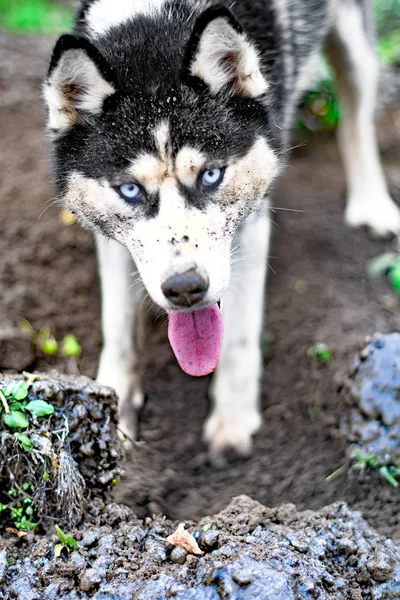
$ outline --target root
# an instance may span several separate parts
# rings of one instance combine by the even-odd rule
[[[77,464],[71,455],[63,448],[59,454],[58,458],[59,462],[56,493],[59,499],[60,509],[64,517],[71,523],[76,523],[80,518],[82,514],[82,508],[84,497],[85,481],[78,468]]]

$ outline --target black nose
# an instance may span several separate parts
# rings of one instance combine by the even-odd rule
[[[202,276],[193,268],[181,274],[171,276],[161,286],[162,291],[166,298],[176,305],[189,307],[203,300],[209,287],[209,281]]]

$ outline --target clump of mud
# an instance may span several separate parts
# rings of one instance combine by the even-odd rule
[[[358,356],[352,370],[343,387],[342,393],[349,408],[345,413],[341,423],[341,428],[351,443],[349,450],[350,457],[354,457],[359,453],[373,458],[377,464],[400,468],[400,333],[384,334],[376,333],[373,338]]]
[[[163,600],[169,598],[180,600],[355,600],[388,600],[400,597],[400,549],[389,540],[383,541],[356,512],[352,512],[345,504],[335,504],[320,511],[297,513],[293,504],[271,509],[267,508],[245,496],[240,496],[232,501],[222,512],[197,524],[187,524],[203,553],[200,557],[188,553],[181,547],[171,545],[166,539],[178,525],[159,517],[139,522],[125,506],[115,504],[107,505],[99,515],[97,525],[87,525],[74,533],[77,543],[76,549],[58,558],[54,557],[55,538],[50,536],[0,539],[0,576],[4,597],[22,600],[50,599],[141,600]]]
[[[37,522],[44,526],[54,523],[70,526],[81,520],[89,499],[103,498],[121,471],[122,448],[117,435],[117,397],[111,389],[102,387],[84,377],[62,376],[54,378],[46,374],[29,383],[27,401],[43,400],[54,407],[54,413],[41,418],[32,417],[27,428],[17,430],[7,427],[0,428],[0,512],[2,529],[7,525],[29,529]],[[10,382],[23,381],[23,377],[6,377],[0,378],[0,389],[4,389]],[[23,443],[17,437],[22,430],[25,439]],[[26,512],[26,502],[33,507]],[[32,515],[29,522],[34,524],[27,524],[27,515]]]

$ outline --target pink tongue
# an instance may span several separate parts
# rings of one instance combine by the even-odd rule
[[[223,338],[223,324],[219,306],[215,304],[202,309],[180,312],[173,311],[169,313],[168,337],[172,348],[179,364],[183,371],[192,376],[202,376],[210,373],[217,367]]]

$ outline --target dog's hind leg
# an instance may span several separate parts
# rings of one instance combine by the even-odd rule
[[[141,387],[141,377],[138,360],[136,355],[134,339],[134,330],[135,306],[141,298],[141,287],[139,283],[135,265],[125,247],[113,240],[109,240],[103,237],[96,238],[98,261],[101,281],[102,303],[102,324],[103,346],[98,369],[97,382],[114,388],[119,398],[119,429],[131,439],[135,439],[135,413],[134,408],[140,407],[143,401],[143,395]]]
[[[259,429],[262,420],[259,408],[259,388],[262,366],[260,339],[263,320],[263,307],[267,254],[270,230],[270,223],[266,215],[253,214],[247,219],[235,241],[240,246],[232,259],[232,274],[230,290],[222,305],[224,324],[224,339],[219,364],[210,390],[213,403],[212,411],[205,424],[204,436],[210,447],[210,456],[216,458],[228,447],[243,455],[250,454],[252,446],[252,435]]]
[[[379,69],[379,65],[373,49],[373,36],[368,29],[368,3],[357,0],[338,0],[335,4],[335,21],[328,41],[327,52],[329,59],[336,71],[341,108],[341,119],[338,131],[338,140],[347,179],[348,197],[345,212],[345,221],[352,226],[367,226],[378,235],[386,235],[392,233],[400,233],[400,211],[389,195],[380,161],[374,125],[374,113]]]

